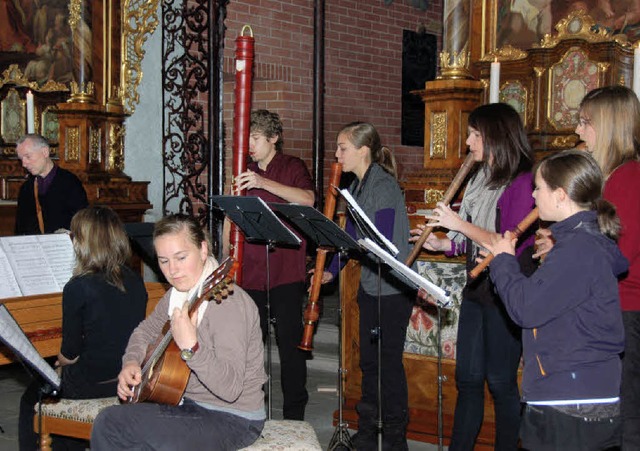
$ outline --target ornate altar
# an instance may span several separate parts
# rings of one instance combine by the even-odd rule
[[[471,1],[470,41],[464,47],[445,30],[445,50],[441,56],[442,75],[438,80],[428,82],[420,93],[425,104],[425,138],[423,167],[409,174],[403,183],[411,224],[424,220],[424,214],[440,200],[466,154],[467,120],[469,114],[475,107],[488,100],[490,63],[496,60],[501,63],[499,100],[512,105],[522,116],[529,138],[538,158],[548,153],[576,146],[578,138],[574,132],[577,122],[577,109],[583,96],[591,89],[608,84],[623,84],[629,86],[632,80],[633,50],[625,35],[616,35],[597,25],[593,19],[581,11],[574,11],[556,24],[555,33],[546,35],[540,42],[525,51],[508,45],[492,51],[489,47],[496,37],[487,31],[497,1]],[[407,332],[404,361],[409,387],[410,422],[408,428],[408,437],[437,443],[437,329],[437,321],[434,310],[415,307]],[[455,386],[455,350],[460,292],[466,281],[464,266],[461,261],[423,253],[418,263],[419,270],[434,282],[451,290],[456,307],[444,313],[442,321],[443,383],[443,424],[445,445],[450,436],[457,393]],[[356,264],[350,262],[345,269],[343,292],[343,330],[345,381],[345,417],[349,424],[358,423],[355,408],[360,396],[360,384],[357,291],[358,269]],[[485,416],[476,449],[492,449],[494,422],[492,401],[487,390],[485,397]]]
[[[45,8],[34,1],[24,20],[33,21],[32,28],[16,30],[8,37],[14,41],[10,48],[0,48],[0,208],[1,212],[0,235],[12,234],[15,214],[15,201],[25,174],[15,154],[15,141],[30,129],[45,136],[51,144],[52,156],[59,165],[73,171],[83,182],[90,203],[107,205],[116,210],[125,223],[141,221],[144,212],[151,207],[147,197],[147,182],[132,181],[124,172],[124,152],[125,120],[137,103],[137,88],[141,80],[140,64],[143,56],[142,44],[158,23],[154,16],[158,1],[147,2],[126,0],[120,2],[72,0],[63,8]]]

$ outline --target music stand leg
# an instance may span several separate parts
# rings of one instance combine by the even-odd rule
[[[271,334],[271,328],[272,322],[270,310],[270,277],[269,254],[271,246],[268,242],[265,246],[266,252],[266,321],[267,327],[266,342],[265,344],[267,352],[267,375],[268,379],[267,384],[267,395],[268,401],[267,416],[270,421],[272,418],[272,357]]]
[[[377,355],[378,359],[377,372],[377,397],[378,405],[377,432],[378,450],[382,451],[383,433],[384,423],[383,425],[382,392],[382,364],[381,360],[382,356],[382,346],[381,315],[381,260],[377,259],[378,276],[377,311],[377,323],[374,334],[377,340]]]
[[[437,371],[438,405],[437,409],[438,427],[438,450],[443,451],[443,391],[442,357],[443,359],[442,350],[442,340],[441,323],[442,313],[441,308],[438,304],[437,309],[437,328],[438,326],[437,335]]]
[[[338,377],[338,387],[339,409],[338,423],[328,446],[328,451],[332,451],[338,449],[344,449],[353,450],[353,446],[350,435],[347,428],[348,424],[343,420],[343,389],[344,375],[347,371],[343,369],[342,362],[343,355],[342,348],[342,286],[341,273],[339,270],[339,278],[338,283],[339,291],[338,322],[338,356],[339,360]],[[341,261],[342,251],[338,253],[338,268],[342,268]]]

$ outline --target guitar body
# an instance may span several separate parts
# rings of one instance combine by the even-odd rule
[[[148,347],[147,354],[142,365],[142,382],[133,388],[134,395],[129,399],[129,403],[135,403],[148,401],[163,404],[176,405],[181,401],[192,371],[181,357],[181,351],[173,339],[170,329],[170,321],[166,322],[158,339]],[[202,293],[198,298],[189,301],[189,314],[193,313],[205,299],[212,300],[218,304],[232,292],[231,280],[239,265],[228,257],[207,279],[203,284]]]
[[[191,370],[186,363],[180,356],[181,352],[173,339],[168,345],[166,350],[154,364],[152,364],[152,368],[136,389],[136,398],[133,402],[152,402],[170,405],[177,405],[181,400],[191,374]]]

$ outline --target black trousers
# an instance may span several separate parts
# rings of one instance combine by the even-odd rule
[[[270,290],[270,311],[271,319],[275,320],[275,331],[281,370],[281,385],[283,396],[283,419],[303,420],[308,397],[306,387],[307,369],[306,365],[307,353],[297,348],[301,341],[303,328],[302,317],[302,307],[306,292],[304,282],[276,286]],[[263,341],[266,341],[266,335],[268,330],[267,315],[267,291],[246,290],[258,307],[263,335]]]
[[[569,415],[559,411],[552,406],[542,405],[531,405],[527,404],[524,408],[522,419],[521,437],[523,449],[530,451],[588,451],[617,450],[620,443],[621,422],[619,416],[599,418],[587,418]]]
[[[621,405],[622,413],[622,451],[640,450],[640,311],[623,311],[623,317],[625,332],[625,348],[622,364]]]
[[[388,423],[405,423],[408,413],[408,390],[405,372],[402,360],[407,328],[413,307],[412,301],[406,294],[399,294],[380,297],[381,306],[380,325],[382,335],[381,350],[381,375],[383,420]],[[378,374],[378,353],[377,342],[370,332],[376,327],[378,318],[378,297],[369,295],[361,287],[358,292],[360,353],[360,367],[362,371],[362,395],[361,402],[363,406],[358,411],[370,411],[369,406],[377,408],[378,396],[377,382]]]

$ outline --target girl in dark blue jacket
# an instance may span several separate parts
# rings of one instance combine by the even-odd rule
[[[628,263],[615,243],[619,230],[619,222],[613,206],[601,198],[603,179],[599,166],[587,152],[567,151],[552,156],[542,161],[536,171],[534,197],[542,220],[554,222],[551,230],[556,243],[539,269],[530,277],[523,276],[514,255],[515,239],[509,232],[486,247],[496,256],[490,267],[491,277],[511,317],[523,330],[524,371],[522,385],[522,400],[526,403],[521,426],[522,445],[527,450],[600,450],[619,445],[620,424],[619,415],[619,396],[621,369],[620,354],[623,350],[624,336],[617,284],[617,277],[627,270]]]

